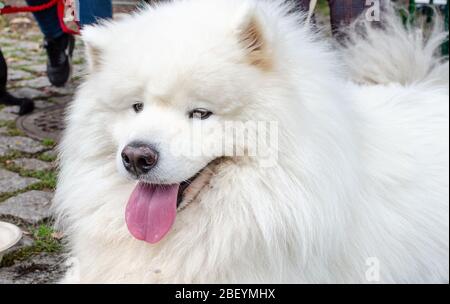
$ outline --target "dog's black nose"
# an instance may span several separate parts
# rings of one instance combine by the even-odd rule
[[[134,175],[138,177],[143,175],[147,173],[156,166],[158,159],[158,155],[157,151],[147,144],[135,142],[126,146],[121,153],[122,159],[123,164],[127,171]]]

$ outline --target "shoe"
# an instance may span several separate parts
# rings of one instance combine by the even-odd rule
[[[20,116],[25,115],[30,113],[34,110],[35,106],[33,100],[26,98],[18,98],[5,91],[4,92],[0,92],[0,104],[3,104],[9,106],[16,105],[14,106],[19,106],[19,111],[17,114]]]
[[[71,59],[74,47],[75,42],[75,38],[71,35],[65,33],[57,38],[51,38],[53,39],[46,38],[44,42],[44,47],[46,50],[48,59],[47,64],[47,72],[48,78],[51,84],[57,87],[62,87],[69,80],[71,72]]]
[[[22,98],[19,110],[18,115],[21,116],[31,113],[35,108],[35,106],[34,101],[26,98]]]

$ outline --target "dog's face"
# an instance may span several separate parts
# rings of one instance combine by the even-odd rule
[[[211,168],[223,157],[224,143],[233,143],[224,136],[224,123],[231,121],[246,121],[253,118],[253,107],[258,101],[258,88],[272,68],[270,49],[267,36],[262,30],[261,21],[252,14],[252,9],[245,7],[224,15],[233,19],[225,22],[214,22],[205,10],[200,23],[198,13],[181,12],[183,5],[181,1],[179,6],[161,7],[103,27],[87,29],[84,33],[91,72],[86,85],[95,86],[99,93],[96,99],[103,112],[108,112],[108,123],[105,129],[115,146],[117,171],[125,177],[139,182],[129,201],[127,211],[127,222],[131,233],[136,237],[152,243],[158,242],[168,231],[172,224],[178,208],[187,204],[194,199],[207,183]],[[196,9],[191,4],[188,9]],[[179,20],[173,25],[174,18]]]

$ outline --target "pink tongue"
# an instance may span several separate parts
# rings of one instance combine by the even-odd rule
[[[179,185],[165,186],[157,186],[141,183],[139,183],[131,195],[126,208],[126,223],[131,234],[136,238],[152,244],[159,242],[168,232],[175,221],[177,205],[177,200]]]

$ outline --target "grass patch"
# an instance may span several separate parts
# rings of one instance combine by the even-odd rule
[[[35,186],[41,190],[44,189],[54,190],[56,188],[57,178],[57,173],[53,171],[28,171],[24,170],[19,173],[19,174],[23,176],[35,178],[40,179],[40,182]]]
[[[49,190],[53,191],[55,188],[56,181],[51,183],[47,182],[40,181],[36,183],[28,186],[22,189],[12,192],[10,192],[0,193],[0,204],[10,198],[29,191],[35,190],[40,191]]]
[[[38,74],[42,74],[26,66],[19,66],[18,68],[26,72],[30,73],[34,75]]]
[[[43,145],[47,147],[54,147],[56,143],[53,139],[47,138],[45,138],[41,141],[42,145]]]
[[[35,246],[31,246],[23,248],[22,248],[11,253],[6,254],[3,258],[0,264],[0,268],[3,267],[9,267],[13,265],[17,261],[22,261],[27,259],[34,255],[35,255],[41,252],[37,250],[36,250]]]
[[[51,226],[43,224],[34,229],[30,229],[36,242],[35,245],[39,250],[50,253],[59,252],[62,247],[59,241],[54,238],[55,230]]]
[[[12,172],[18,173],[21,177],[28,177],[38,179],[39,181],[24,188],[13,192],[8,192],[0,193],[0,203],[12,197],[20,194],[26,192],[33,190],[44,191],[52,191],[56,188],[57,180],[57,172],[53,170],[26,170],[20,167],[15,165],[11,160],[19,158],[32,158],[34,157],[20,152],[15,151],[3,157],[0,157],[0,168],[3,168]]]
[[[7,135],[12,137],[15,136],[25,136],[25,133],[21,130],[17,128],[8,128],[7,133]]]
[[[15,121],[5,121],[1,120],[0,123],[0,127],[12,128],[16,126]]]
[[[12,192],[8,192],[0,193],[0,203],[1,203],[7,200],[7,199],[22,193],[26,192],[25,188],[20,190],[14,191]]]
[[[25,247],[5,255],[1,263],[0,262],[0,267],[8,267],[14,265],[15,262],[25,260],[37,254],[42,253],[56,253],[61,252],[63,247],[60,241],[54,237],[55,231],[49,224],[43,224],[36,227],[31,227],[30,229],[31,235],[35,242],[32,246]]]
[[[16,125],[15,121],[0,121],[0,127],[5,127],[7,130],[6,136],[25,136],[24,132],[16,127]]]
[[[43,153],[38,156],[37,155],[37,159],[48,162],[52,162],[56,160],[57,158],[56,156],[52,155],[51,155],[48,153],[45,152]]]
[[[26,153],[19,151],[10,151],[7,155],[1,156],[0,157],[0,167],[8,161],[20,158],[36,158],[43,161],[48,162],[52,162],[56,160],[57,159],[56,155],[52,155],[47,151],[37,154],[32,154]]]
[[[28,39],[31,41],[41,43],[43,40],[43,36],[41,34],[37,34],[37,35],[28,36]]]
[[[8,23],[5,17],[1,16],[0,17],[0,28],[4,28],[8,26]]]
[[[31,190],[54,190],[56,186],[57,178],[57,172],[50,170],[26,170],[21,168],[17,166],[11,161],[7,161],[4,166],[7,170],[18,173],[21,177],[28,177],[38,179],[41,181],[28,187],[32,187]]]
[[[24,51],[18,50],[11,51],[7,49],[5,50],[3,50],[4,57],[9,59],[12,60],[25,60],[27,56]]]
[[[19,158],[32,158],[32,155],[27,154],[20,151],[10,151],[9,153],[3,156],[0,156],[0,165],[2,165],[6,163],[7,161]]]
[[[11,192],[0,193],[0,203],[1,203],[12,197],[25,192],[28,190],[22,189],[17,191]]]

